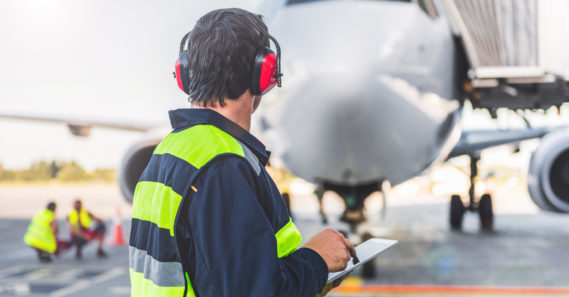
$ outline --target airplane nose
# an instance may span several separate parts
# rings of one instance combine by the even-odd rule
[[[442,124],[457,107],[438,95],[451,93],[446,82],[451,81],[450,73],[440,71],[436,64],[444,51],[439,48],[430,55],[426,43],[429,38],[431,44],[450,40],[450,35],[419,36],[417,28],[428,28],[420,34],[436,33],[441,23],[433,23],[415,4],[372,1],[325,1],[320,3],[291,6],[277,15],[269,26],[281,45],[283,62],[283,88],[274,90],[262,100],[262,119],[265,139],[269,147],[297,175],[311,180],[320,179],[341,183],[355,184],[388,178],[395,184],[423,170],[439,154],[441,143],[433,143]],[[446,55],[453,50],[447,48]]]
[[[354,183],[389,177],[395,184],[407,176],[398,175],[403,167],[416,172],[422,171],[439,153],[441,143],[433,143],[440,131],[441,124],[458,108],[454,101],[449,101],[432,94],[421,94],[405,81],[387,76],[364,78],[341,79],[338,75],[321,76],[312,79],[305,84],[263,106],[263,117],[269,125],[268,146],[297,174],[310,171],[309,176],[324,172],[327,176],[315,176],[323,179],[345,183]],[[458,123],[454,119],[449,125]]]

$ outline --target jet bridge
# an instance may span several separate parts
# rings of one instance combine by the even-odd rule
[[[559,106],[569,100],[569,1],[559,0],[538,1],[534,0],[442,0],[455,35],[460,39],[467,58],[469,67],[463,87],[466,97],[471,100],[474,107],[489,109],[493,115],[499,106],[514,109],[546,109],[552,106]]]

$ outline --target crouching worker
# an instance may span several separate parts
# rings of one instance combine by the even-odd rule
[[[82,201],[78,199],[74,201],[72,212],[71,210],[68,216],[68,220],[71,236],[72,243],[76,245],[76,259],[82,259],[82,249],[85,244],[94,240],[98,240],[98,245],[97,256],[100,258],[106,258],[107,256],[103,250],[103,246],[106,229],[103,220],[82,208]]]
[[[55,217],[56,203],[50,201],[45,209],[38,212],[32,219],[24,237],[24,243],[34,248],[37,252],[38,257],[41,262],[52,262],[51,254],[58,256],[60,251],[69,248],[69,243],[65,241],[57,239],[58,227]]]

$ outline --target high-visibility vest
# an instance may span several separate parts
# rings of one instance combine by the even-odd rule
[[[25,244],[44,251],[50,253],[54,253],[56,250],[56,240],[52,230],[51,223],[55,218],[54,212],[48,209],[44,209],[36,214],[32,219],[25,235],[24,240]]]
[[[83,228],[89,228],[91,224],[92,219],[88,212],[83,209],[80,210],[79,215],[78,213],[75,209],[71,209],[73,210],[69,213],[68,218],[69,222],[72,226],[77,227],[78,223],[79,220],[81,224],[82,229]]]
[[[132,220],[129,247],[129,266],[131,285],[131,297],[195,296],[188,273],[183,267],[174,232],[174,226],[179,206],[200,169],[211,160],[221,154],[233,154],[245,158],[250,162],[258,162],[255,166],[259,166],[258,160],[250,150],[236,139],[222,130],[212,125],[197,125],[186,129],[169,134],[156,148],[149,163],[135,189],[132,208]],[[277,245],[277,254],[279,258],[284,257],[295,251],[302,241],[301,236],[294,222],[290,221],[275,234]]]

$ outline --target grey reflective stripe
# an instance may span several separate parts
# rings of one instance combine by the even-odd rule
[[[148,279],[158,286],[165,287],[176,287],[185,286],[185,278],[181,262],[161,262],[148,255],[146,251],[138,249],[132,246],[129,246],[129,267],[133,269],[136,272],[145,274],[143,278]]]
[[[242,146],[245,157],[249,162],[253,168],[256,174],[259,175],[261,171],[260,163],[258,159],[254,154],[247,146],[240,142],[241,146]]]

